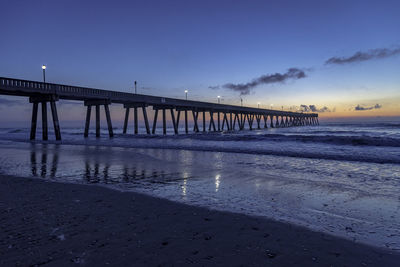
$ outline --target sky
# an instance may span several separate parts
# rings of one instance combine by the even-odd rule
[[[40,81],[42,77],[42,64],[47,65],[45,81],[127,92],[133,92],[133,82],[138,81],[138,93],[183,98],[187,89],[189,99],[216,102],[219,94],[222,103],[239,105],[242,98],[245,106],[290,110],[317,111],[322,118],[400,116],[400,1],[323,1],[291,1],[287,0],[271,1],[205,1],[117,1],[74,1],[29,1],[1,0],[0,5],[0,76]],[[30,120],[31,107],[26,99],[0,96],[0,111],[11,111],[8,116],[0,116],[0,122]],[[61,104],[59,108],[67,107],[60,115],[61,119],[80,119],[85,110],[79,105]],[[114,113],[122,114],[122,108],[113,107]]]

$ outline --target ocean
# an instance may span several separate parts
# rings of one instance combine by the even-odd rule
[[[29,128],[0,128],[0,174],[39,178],[46,181],[99,185],[122,191],[133,191],[192,205],[268,218],[274,220],[300,225],[313,230],[327,233],[375,246],[400,251],[400,121],[371,122],[323,123],[318,126],[249,130],[237,132],[182,134],[176,136],[170,133],[166,136],[144,134],[144,129],[139,129],[140,135],[123,135],[121,129],[115,128],[115,138],[109,139],[107,129],[102,129],[102,138],[96,139],[92,131],[86,140],[83,136],[83,128],[62,128],[62,142],[52,140],[29,142]],[[42,136],[39,130],[36,137]],[[52,131],[48,135],[53,138]]]

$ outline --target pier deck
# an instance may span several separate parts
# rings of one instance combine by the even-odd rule
[[[170,110],[171,118],[175,134],[177,134],[181,111],[184,113],[185,133],[188,133],[188,114],[192,116],[195,132],[200,132],[200,119],[202,123],[202,131],[207,131],[206,120],[206,113],[209,113],[209,120],[208,131],[235,130],[237,124],[239,130],[245,129],[246,120],[250,130],[254,129],[253,125],[254,121],[257,128],[261,128],[261,121],[264,121],[263,128],[268,128],[267,121],[269,117],[269,127],[282,127],[312,125],[318,125],[318,113],[304,113],[247,107],[181,99],[130,93],[60,84],[46,83],[34,81],[0,77],[0,94],[28,97],[33,106],[31,129],[31,139],[35,139],[38,107],[39,102],[42,108],[43,139],[47,141],[47,103],[50,103],[56,139],[60,141],[61,135],[56,106],[56,102],[60,99],[82,101],[87,108],[87,112],[84,136],[88,138],[88,132],[92,107],[95,106],[96,118],[96,137],[100,136],[100,106],[104,106],[110,137],[114,136],[112,126],[109,108],[110,103],[121,104],[126,110],[124,128],[126,134],[130,108],[134,110],[135,135],[138,133],[138,109],[142,109],[147,134],[155,133],[157,121],[158,111],[160,110],[163,117],[163,133],[166,134],[166,110]],[[151,132],[150,125],[146,110],[150,105],[155,111]],[[198,114],[202,113],[201,119]]]

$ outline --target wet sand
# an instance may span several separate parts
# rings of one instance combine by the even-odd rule
[[[46,182],[38,179],[0,176],[0,266],[47,264],[51,266],[74,265],[100,266],[109,264],[113,266],[211,266],[216,265],[227,266],[397,266],[400,259],[400,254],[363,245],[296,226],[265,219],[189,206],[130,192],[121,192],[97,186]]]

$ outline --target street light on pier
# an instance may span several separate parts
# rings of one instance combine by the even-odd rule
[[[183,91],[185,92],[186,101],[187,99],[188,101],[187,95],[188,97],[188,90]]]
[[[218,104],[220,104],[220,96],[217,96],[218,100]]]
[[[137,94],[137,81],[135,81],[134,84],[135,90],[135,94]]]
[[[258,109],[260,108],[260,102],[257,103]]]
[[[45,83],[46,82],[45,77],[45,71],[47,67],[45,66],[47,65],[42,65],[43,75],[43,82]]]
[[[270,104],[270,108],[272,111],[273,107],[273,104]]]
[[[241,104],[242,107],[243,105],[243,100],[244,99],[240,98]]]

